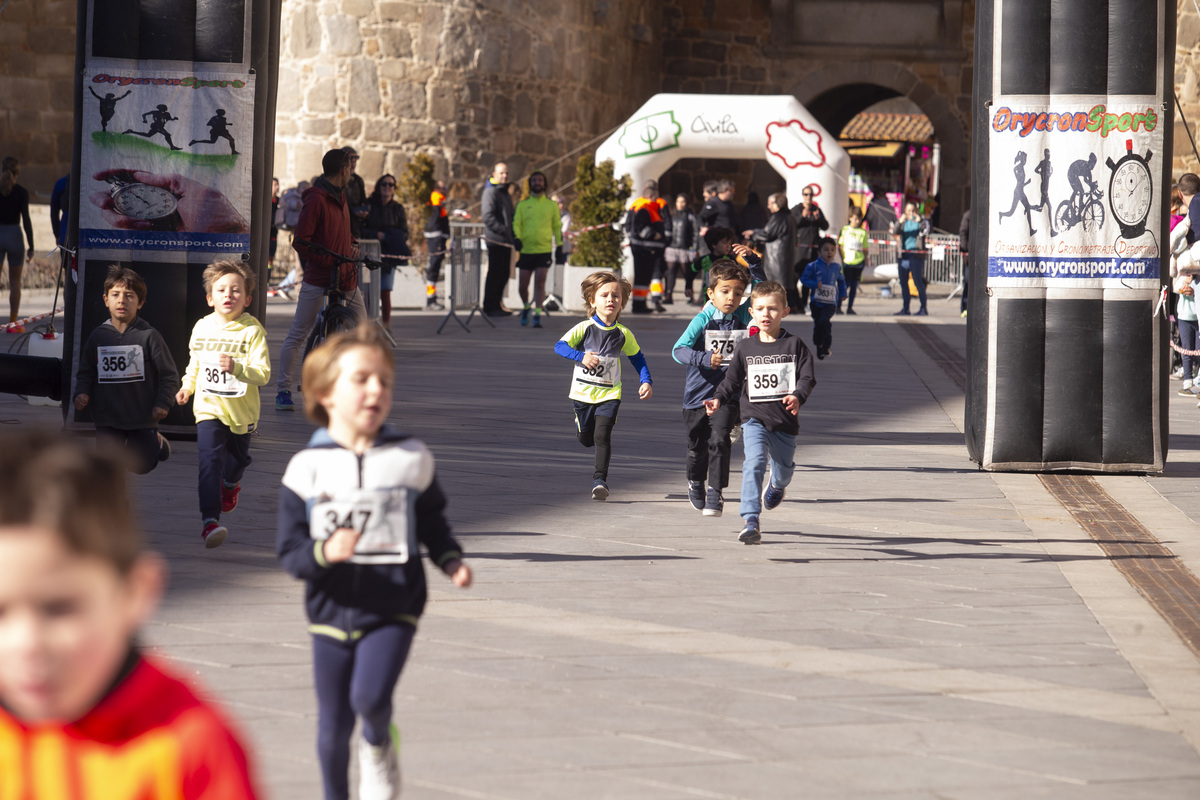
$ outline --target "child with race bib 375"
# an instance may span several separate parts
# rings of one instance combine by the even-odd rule
[[[753,320],[748,336],[736,345],[724,378],[713,397],[704,404],[708,413],[713,414],[737,398],[739,402],[745,454],[739,512],[745,524],[738,537],[745,545],[761,542],[760,512],[778,507],[792,478],[798,425],[797,414],[816,384],[812,354],[804,343],[781,327],[782,318],[787,315],[786,290],[778,282],[768,281],[756,285],[751,294],[751,313]],[[770,483],[763,492],[764,473],[769,460],[771,468]]]
[[[190,358],[176,401],[181,407],[195,394],[193,412],[197,421],[198,483],[201,516],[203,520],[202,538],[206,548],[217,548],[228,536],[228,529],[220,523],[220,515],[236,509],[241,478],[252,460],[249,454],[251,436],[260,416],[259,387],[270,381],[271,367],[265,331],[260,322],[246,311],[256,284],[253,275],[240,261],[218,260],[209,265],[202,273],[207,302],[214,312],[196,321],[189,343]]]
[[[580,285],[589,318],[571,328],[555,345],[555,352],[576,362],[569,396],[573,402],[579,441],[584,446],[597,448],[591,498],[602,502],[610,495],[607,481],[611,452],[611,435],[621,401],[622,387],[620,356],[625,355],[639,372],[639,398],[648,400],[652,395],[652,380],[645,358],[632,332],[617,321],[632,292],[632,286],[628,281],[609,271],[591,273]]]
[[[334,335],[305,359],[301,380],[307,416],[321,427],[290,461],[281,482],[276,551],[287,572],[304,581],[318,708],[317,750],[323,776],[325,800],[348,800],[350,747],[356,717],[362,722],[359,742],[360,800],[392,800],[400,795],[399,734],[391,723],[393,693],[408,655],[428,593],[419,545],[425,545],[432,561],[461,589],[470,586],[473,577],[443,515],[446,499],[436,478],[434,459],[422,442],[383,424],[391,411],[395,368],[393,350],[378,327],[368,324]]]

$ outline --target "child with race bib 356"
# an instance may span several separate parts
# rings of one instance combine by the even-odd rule
[[[767,281],[756,285],[751,294],[751,313],[754,323],[749,330],[749,336],[736,345],[724,378],[711,400],[704,401],[707,412],[714,415],[722,406],[739,399],[745,455],[739,512],[745,524],[738,537],[744,544],[758,544],[761,540],[759,517],[762,510],[773,510],[781,503],[795,467],[794,456],[798,428],[797,413],[815,386],[814,367],[811,352],[801,340],[781,328],[781,320],[788,312],[785,288],[777,282]],[[769,460],[771,468],[770,482],[763,492],[764,473]]]
[[[249,269],[237,260],[218,260],[209,265],[202,274],[207,302],[214,312],[196,321],[189,343],[190,359],[175,401],[182,406],[195,394],[193,412],[197,421],[198,483],[201,516],[203,520],[202,538],[206,548],[217,548],[228,536],[228,529],[220,523],[220,515],[236,509],[241,478],[251,462],[249,451],[251,435],[260,417],[259,387],[270,381],[271,368],[265,330],[259,321],[247,312],[256,282]]]
[[[584,446],[597,448],[591,498],[601,502],[610,495],[607,481],[611,452],[611,435],[621,401],[622,387],[620,356],[625,355],[639,372],[639,398],[648,400],[652,395],[652,380],[645,358],[632,332],[617,321],[632,292],[631,283],[612,272],[599,270],[584,279],[580,287],[590,317],[570,329],[555,345],[555,352],[576,362],[569,396],[573,402],[579,441]]]
[[[358,750],[361,800],[392,800],[400,795],[399,734],[392,724],[392,698],[426,602],[427,586],[419,545],[426,546],[431,560],[460,588],[468,587],[473,579],[443,514],[447,502],[436,477],[434,459],[422,442],[383,424],[391,411],[395,366],[392,348],[379,328],[367,323],[354,330],[336,334],[306,357],[301,378],[307,416],[320,426],[304,449],[292,457],[282,478],[277,533],[277,553],[286,571],[306,582],[306,607],[312,641],[314,678],[318,704],[317,750],[323,776],[325,800],[347,800],[351,736],[357,718],[362,722]]]

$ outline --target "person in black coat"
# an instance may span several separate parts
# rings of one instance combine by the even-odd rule
[[[817,243],[825,230],[829,228],[829,224],[822,210],[814,200],[814,190],[811,185],[802,189],[802,204],[792,209],[792,214],[796,227],[796,270],[799,271],[818,256]],[[808,305],[809,290],[806,286],[799,294],[800,306],[791,310],[795,313],[803,313]]]
[[[770,214],[762,228],[744,230],[743,237],[764,245],[763,267],[767,280],[779,282],[786,288],[788,307],[799,307],[801,300],[797,289],[795,240],[796,236],[795,223],[789,211],[786,194],[781,192],[770,195],[767,202],[767,210]]]
[[[396,178],[387,173],[378,179],[371,194],[367,200],[368,213],[362,230],[363,238],[373,238],[379,240],[382,255],[402,257],[411,256],[411,250],[408,244],[408,230],[406,210],[395,198]],[[380,319],[386,327],[390,322],[391,297],[394,286],[394,273],[396,265],[406,265],[409,261],[385,258],[379,273],[381,293]]]

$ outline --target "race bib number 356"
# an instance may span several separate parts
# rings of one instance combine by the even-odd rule
[[[144,354],[141,345],[132,345],[97,347],[98,383],[120,383],[139,382],[145,380]]]
[[[795,391],[796,377],[794,361],[784,363],[768,364],[748,364],[747,369],[748,395],[751,402],[760,403],[780,400]]]

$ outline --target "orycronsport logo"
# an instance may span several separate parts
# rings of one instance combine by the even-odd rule
[[[1160,266],[1159,258],[1134,259],[1110,258],[1088,259],[990,256],[988,262],[988,273],[990,278],[1063,279],[1158,279]]]
[[[84,248],[104,249],[155,250],[170,251],[187,250],[218,252],[246,252],[249,248],[249,236],[244,234],[163,233],[158,235],[139,233],[135,236],[124,234],[118,231],[109,231],[94,229],[82,229],[80,233],[80,246]]]

